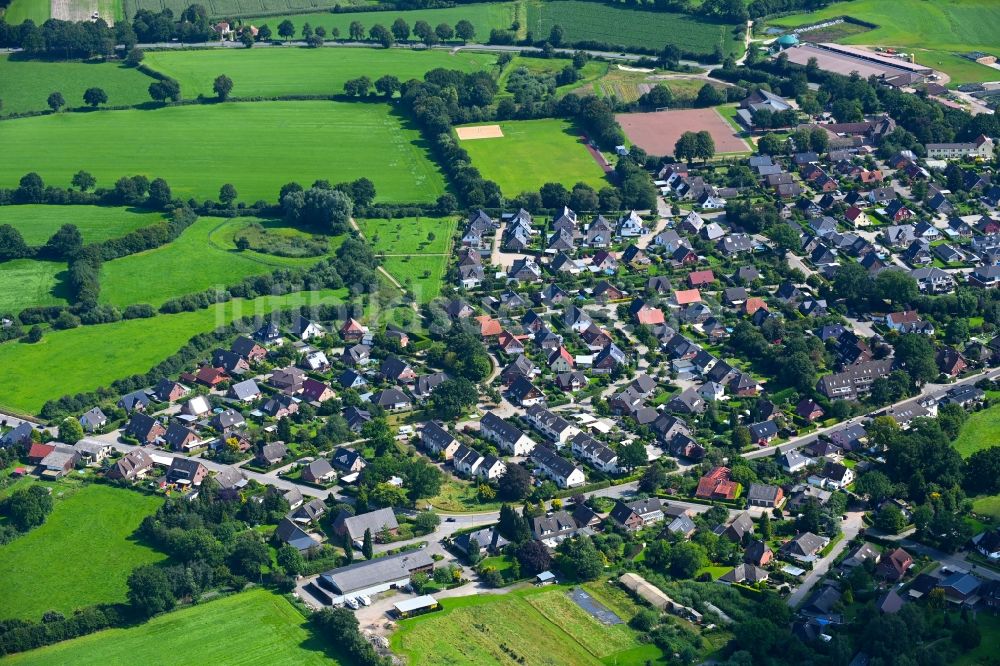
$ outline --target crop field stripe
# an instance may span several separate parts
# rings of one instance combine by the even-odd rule
[[[634,9],[584,0],[528,0],[527,22],[536,37],[547,36],[554,25],[558,24],[563,28],[566,42],[590,40],[628,47],[644,47],[659,51],[666,44],[674,44],[684,51],[708,55],[719,45],[726,54],[735,55],[742,54],[743,48],[742,34],[738,39],[734,33],[737,24],[715,23],[692,15]]]
[[[377,103],[310,101],[306,102],[267,102],[177,106],[151,110],[108,111],[51,115],[0,122],[0,142],[5,148],[5,159],[0,165],[0,186],[13,186],[28,171],[37,171],[48,184],[67,186],[75,171],[86,168],[102,183],[112,183],[124,175],[140,174],[167,179],[175,197],[217,198],[219,187],[228,181],[236,186],[241,201],[276,201],[279,188],[290,180],[308,184],[321,177],[337,183],[367,176],[375,182],[378,202],[433,202],[446,190],[442,171],[430,159],[419,131],[387,105]],[[129,140],[105,141],[99,151],[93,150],[96,137],[133,137]],[[192,128],[197,128],[197,145],[192,144]],[[367,166],[373,163],[380,164],[376,171]]]
[[[384,75],[395,75],[399,80],[422,79],[425,73],[437,67],[470,72],[488,69],[497,61],[493,54],[465,52],[451,53],[440,50],[417,51],[402,49],[381,49],[358,47],[312,49],[290,47],[282,49],[212,49],[185,51],[164,51],[147,53],[144,62],[150,68],[178,80],[186,96],[202,95],[213,97],[213,80],[222,72],[234,81],[232,95],[238,97],[275,97],[306,94],[323,95],[342,94],[345,81],[364,75],[374,81]]]

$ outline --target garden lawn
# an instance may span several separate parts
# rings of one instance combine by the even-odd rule
[[[984,666],[995,662],[996,654],[1000,654],[1000,617],[986,613],[977,613],[975,618],[981,633],[981,642],[975,649],[958,657],[954,662],[955,666]]]
[[[504,595],[484,595],[441,600],[442,611],[400,621],[398,630],[391,638],[393,650],[408,657],[411,666],[433,666],[458,663],[483,665],[519,663],[527,666],[567,664],[581,665],[615,663],[616,658],[642,648],[635,633],[624,625],[609,627],[598,622],[567,597],[567,587],[514,590]],[[619,663],[643,663],[630,660]]]
[[[35,666],[73,664],[77,666],[133,663],[138,664],[159,664],[173,662],[258,665],[265,666],[339,664],[332,657],[332,646],[307,628],[306,621],[298,610],[282,597],[262,589],[248,591],[157,616],[145,624],[125,629],[111,629],[6,658],[9,663]]]
[[[0,558],[4,563],[4,575],[0,577],[0,619],[23,618],[38,621],[47,610],[56,610],[68,615],[78,608],[99,603],[113,603],[126,601],[126,580],[132,569],[139,565],[161,561],[166,556],[135,541],[132,535],[145,517],[152,514],[162,502],[160,498],[109,486],[89,484],[77,489],[65,483],[47,484],[54,489],[55,507],[44,524],[0,548]],[[59,492],[68,487],[69,491],[64,499],[60,499]]]
[[[412,291],[417,302],[424,303],[431,301],[439,295],[447,268],[448,256],[414,256],[387,257],[382,260],[383,267],[407,289]]]
[[[0,345],[0,406],[22,413],[37,413],[46,401],[68,394],[90,391],[132,374],[146,372],[176,352],[196,334],[207,332],[243,317],[265,316],[278,309],[343,303],[347,294],[346,290],[324,290],[265,297],[252,300],[235,299],[224,304],[197,311],[81,327],[69,330],[47,332],[40,343],[30,344],[13,341]]]
[[[963,457],[967,458],[977,451],[988,448],[997,444],[997,434],[1000,430],[1000,403],[985,409],[971,414],[961,430],[954,443],[955,447]]]
[[[769,23],[783,27],[795,27],[845,15],[877,25],[875,30],[849,36],[839,41],[850,44],[893,46],[916,52],[917,62],[947,72],[952,78],[952,85],[964,82],[994,80],[998,78],[996,70],[949,54],[959,54],[977,50],[991,52],[996,50],[1000,31],[1000,4],[992,0],[893,0],[853,0],[831,4],[820,11],[777,18]]]
[[[95,243],[122,236],[139,228],[155,224],[163,219],[162,214],[128,208],[79,205],[62,206],[35,204],[11,206],[0,206],[0,225],[10,224],[19,231],[28,245],[33,246],[44,245],[53,234],[64,224],[73,224],[80,230],[84,243]]]
[[[588,151],[581,139],[581,132],[567,121],[554,119],[499,122],[504,137],[459,141],[461,147],[465,149],[484,178],[496,182],[506,196],[512,197],[526,191],[537,191],[541,185],[550,182],[558,182],[569,188],[581,181],[599,190],[609,184],[602,169]]]
[[[93,173],[101,183],[110,184],[122,176],[138,174],[166,178],[176,198],[217,198],[220,186],[230,182],[238,189],[240,201],[277,201],[280,186],[293,180],[307,185],[320,178],[335,183],[369,176],[376,184],[378,202],[433,202],[446,188],[440,168],[430,161],[420,133],[384,103],[303,101],[179,106],[148,110],[105,111],[94,113],[66,113],[0,122],[0,145],[4,146],[5,158],[0,165],[0,186],[14,186],[25,173],[36,170],[48,184],[67,186],[73,174],[81,168]]]
[[[441,50],[415,52],[401,49],[341,48],[289,48],[244,50],[220,49],[151,52],[146,55],[144,64],[179,81],[186,95],[202,94],[214,98],[213,81],[220,73],[229,76],[234,82],[232,97],[270,97],[307,94],[329,95],[343,93],[344,82],[363,75],[374,81],[384,75],[394,75],[401,81],[421,79],[427,71],[437,68],[470,72],[489,68],[495,61],[494,55],[461,51],[455,54]]]
[[[451,217],[440,218],[430,217],[406,217],[387,219],[358,219],[357,223],[375,252],[381,254],[415,254],[419,255],[438,254],[447,254],[457,225],[457,218]],[[429,234],[435,235],[433,240],[428,239]]]
[[[668,44],[673,44],[686,54],[712,55],[718,46],[726,55],[741,55],[743,51],[744,26],[716,22],[710,19],[689,14],[634,9],[583,0],[527,0],[527,28],[538,39],[546,38],[555,24],[561,26],[564,32],[563,41],[568,44],[583,41],[595,41],[618,47],[638,47],[660,51]]]
[[[297,232],[279,222],[240,218],[201,217],[172,242],[154,249],[120,258],[103,264],[101,272],[101,301],[118,306],[140,303],[147,303],[157,306],[172,298],[217,287],[222,288],[233,285],[248,276],[270,273],[280,267],[306,267],[318,261],[324,256],[301,258],[278,257],[249,250],[241,252],[235,248],[234,236],[238,230],[253,222],[259,222],[272,230]],[[331,247],[336,247],[343,238],[337,238],[335,243],[331,243]]]
[[[68,294],[63,279],[67,273],[67,266],[63,263],[25,259],[20,259],[0,263],[0,313],[17,312],[28,307],[59,305],[65,304]]]
[[[327,30],[327,39],[332,39],[332,29],[337,28],[341,39],[348,38],[350,23],[358,20],[364,27],[366,33],[374,24],[381,24],[388,29],[397,18],[403,18],[412,28],[416,21],[423,20],[434,27],[443,22],[453,26],[460,20],[469,20],[477,32],[473,41],[486,43],[493,28],[508,29],[515,20],[515,3],[485,3],[462,5],[450,8],[403,11],[389,11],[373,13],[340,13],[322,12],[249,18],[244,21],[258,26],[266,24],[272,29],[274,39],[280,39],[277,34],[277,27],[285,19],[291,20],[295,26],[297,39],[301,34],[301,28],[307,21],[314,29],[320,25]]]
[[[4,100],[0,115],[40,111],[50,111],[46,101],[50,93],[58,91],[64,96],[67,108],[85,107],[83,100],[84,91],[92,87],[99,87],[108,94],[108,104],[115,106],[130,106],[150,101],[148,87],[154,80],[136,69],[117,64],[97,61],[82,62],[78,61],[63,62],[57,61],[13,59],[8,56],[0,56],[0,99]]]
[[[1000,495],[981,497],[973,500],[973,511],[978,514],[991,517],[996,522],[1000,522]]]

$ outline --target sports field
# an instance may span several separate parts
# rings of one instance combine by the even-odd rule
[[[11,342],[0,345],[0,405],[21,413],[36,414],[47,400],[94,389],[135,373],[144,373],[179,350],[193,335],[215,329],[241,317],[266,315],[277,309],[343,303],[347,294],[346,290],[325,290],[259,298],[249,301],[237,299],[215,307],[197,311],[81,327],[69,330],[46,332],[43,340],[35,344]]]
[[[7,663],[33,666],[60,665],[159,664],[174,663],[235,664],[270,666],[328,665],[342,663],[335,659],[330,644],[306,628],[305,618],[282,597],[262,589],[253,590],[192,606],[156,617],[145,624],[126,629],[111,629],[6,658]]]
[[[977,451],[997,445],[997,433],[1000,433],[1000,403],[980,411],[972,413],[963,426],[958,436],[954,442],[954,446],[963,457],[967,458]]]
[[[499,122],[504,138],[461,141],[460,145],[466,150],[484,178],[497,182],[505,195],[514,196],[525,191],[537,191],[540,186],[548,182],[558,182],[569,188],[582,181],[597,189],[608,185],[603,170],[590,154],[581,139],[581,133],[567,121],[556,119]]]
[[[677,140],[687,131],[709,131],[713,139],[717,154],[749,152],[750,148],[743,139],[739,137],[727,121],[713,108],[703,109],[681,109],[642,113],[618,114],[616,118],[630,141],[653,155],[665,156],[673,154]]]
[[[495,61],[495,56],[488,54],[460,52],[455,54],[444,51],[409,51],[398,49],[344,48],[310,49],[289,48],[244,50],[222,49],[191,51],[164,51],[148,53],[144,61],[146,65],[177,80],[190,97],[198,94],[213,97],[212,83],[220,73],[229,76],[234,82],[232,96],[237,97],[270,97],[305,94],[342,94],[344,81],[364,75],[373,81],[384,75],[394,75],[401,81],[423,78],[426,72],[438,67],[469,72],[489,68]]]
[[[846,44],[877,45],[903,48],[916,54],[918,63],[944,71],[952,77],[952,84],[970,81],[990,81],[1000,79],[1000,71],[958,58],[954,55],[977,50],[995,53],[1000,45],[1000,3],[993,0],[880,0],[853,0],[834,3],[819,11],[782,17],[768,23],[783,27],[794,27],[816,23],[827,19],[846,15],[877,25],[875,30],[848,36],[839,41]]]
[[[94,604],[126,601],[126,580],[132,569],[138,565],[162,561],[166,556],[132,539],[132,535],[146,516],[152,514],[162,502],[160,498],[109,486],[62,481],[44,484],[52,489],[55,507],[44,524],[0,548],[0,559],[4,564],[4,575],[0,577],[0,619],[23,618],[38,621],[47,610],[56,610],[68,615],[75,609]]]
[[[154,80],[135,69],[116,64],[100,62],[68,62],[12,59],[8,56],[0,56],[0,99],[4,100],[0,115],[38,111],[48,111],[47,99],[51,92],[61,92],[68,108],[85,107],[82,97],[85,90],[91,87],[100,87],[108,94],[108,105],[119,106],[137,104],[150,101],[148,86]]]
[[[0,313],[9,312],[15,313],[27,307],[43,306],[64,304],[67,294],[63,280],[66,276],[67,266],[63,263],[25,259],[19,259],[0,263]]]
[[[223,288],[239,282],[244,277],[269,273],[280,267],[302,267],[315,263],[324,257],[293,258],[274,256],[249,250],[240,251],[235,248],[234,237],[239,230],[254,222],[260,223],[272,231],[306,235],[288,227],[279,221],[267,221],[248,218],[225,218],[201,217],[173,242],[157,248],[104,263],[101,272],[101,301],[120,306],[138,303],[146,303],[157,306],[172,298],[216,287]],[[339,238],[332,248],[339,246]]]
[[[327,39],[332,38],[334,28],[339,29],[340,39],[348,38],[350,24],[354,21],[359,21],[366,31],[377,23],[389,28],[397,18],[402,18],[412,27],[416,21],[424,20],[433,27],[445,22],[453,27],[459,20],[469,20],[476,30],[475,41],[486,42],[492,29],[509,29],[515,18],[515,2],[502,3],[484,3],[461,5],[449,8],[361,13],[344,13],[336,14],[329,11],[273,16],[262,16],[252,15],[243,21],[257,26],[268,24],[277,40],[277,26],[284,20],[291,20],[296,27],[296,36],[300,36],[302,27],[307,21],[314,29],[319,25],[327,29]],[[315,1],[316,6],[323,0]],[[261,0],[266,3],[274,0]]]
[[[673,44],[685,52],[703,55],[712,55],[718,45],[727,54],[740,55],[743,51],[744,27],[733,24],[718,23],[688,14],[642,10],[584,0],[527,0],[527,27],[538,40],[548,36],[553,26],[558,25],[564,29],[564,42],[595,41],[617,46],[650,48],[658,52],[667,44]]]
[[[655,646],[639,644],[636,634],[625,624],[607,626],[599,622],[568,598],[566,587],[520,590],[502,595],[485,595],[441,600],[443,611],[401,621],[398,630],[391,639],[394,650],[408,657],[411,666],[434,666],[448,664],[524,664],[528,665],[645,663],[646,658],[655,661],[661,656]]]
[[[241,103],[169,107],[161,109],[68,113],[0,122],[0,145],[4,145],[4,159],[0,164],[0,186],[13,186],[28,171],[36,171],[50,184],[67,186],[73,174],[81,168],[93,173],[100,183],[112,183],[124,175],[140,174],[167,179],[175,197],[217,198],[220,186],[229,181],[238,189],[240,201],[276,201],[280,187],[291,180],[308,185],[320,178],[336,183],[366,176],[374,180],[380,202],[434,202],[446,187],[440,169],[430,161],[419,132],[385,104],[310,101]]]
[[[130,208],[78,205],[68,206],[26,204],[14,206],[0,206],[0,224],[10,224],[19,231],[28,245],[33,246],[43,245],[63,224],[73,224],[79,229],[85,243],[94,243],[122,236],[136,229],[154,224],[163,219],[162,214]],[[110,182],[103,185],[110,186]]]

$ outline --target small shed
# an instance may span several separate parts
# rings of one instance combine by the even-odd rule
[[[536,575],[535,580],[536,585],[546,585],[551,584],[556,582],[556,578],[554,574],[550,571],[544,571]]]
[[[393,606],[395,613],[399,618],[405,618],[435,610],[440,606],[438,602],[432,595],[425,595],[397,602]]]

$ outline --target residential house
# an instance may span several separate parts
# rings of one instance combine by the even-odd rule
[[[816,535],[810,532],[804,532],[784,544],[781,549],[781,553],[786,556],[796,560],[809,562],[815,560],[817,555],[829,542],[828,538]]]
[[[340,536],[346,535],[351,541],[359,543],[363,541],[366,531],[370,532],[373,539],[380,534],[386,532],[393,535],[398,532],[399,525],[392,508],[384,508],[373,511],[352,516],[342,510],[334,520],[332,526],[334,532]]]
[[[900,547],[882,555],[876,567],[876,575],[887,580],[895,582],[901,580],[909,569],[913,564],[913,557]]]
[[[420,439],[422,446],[437,458],[445,460],[451,460],[459,446],[459,443],[452,434],[445,430],[443,426],[437,422],[430,421],[425,424],[420,433]]]
[[[694,496],[703,499],[723,499],[728,500],[735,499],[739,492],[740,484],[731,479],[731,471],[728,467],[716,466],[700,479]]]
[[[200,486],[202,482],[208,474],[208,469],[200,461],[189,458],[175,457],[167,471],[165,479],[166,483],[186,487],[195,487]]]
[[[749,506],[754,506],[770,508],[780,507],[784,500],[784,494],[783,490],[780,486],[752,483],[748,490],[747,497]]]
[[[157,420],[152,417],[141,412],[134,412],[122,433],[128,436],[136,439],[143,444],[150,444],[154,443],[165,434],[166,428]]]
[[[629,531],[635,531],[656,523],[662,522],[665,518],[662,501],[656,498],[651,498],[627,503],[618,500],[608,517],[624,527]]]
[[[317,484],[324,485],[329,484],[336,480],[337,474],[328,460],[324,458],[318,458],[304,466],[301,476],[304,481]]]
[[[162,438],[164,442],[171,450],[178,451],[189,452],[201,445],[202,441],[196,432],[176,421],[172,421],[168,427]]]
[[[359,473],[367,464],[359,452],[343,447],[338,447],[333,453],[331,457],[331,463],[334,469],[344,475]]]
[[[497,445],[501,450],[510,455],[517,456],[529,455],[536,446],[535,442],[514,425],[491,412],[487,412],[480,421],[480,434],[486,439]]]
[[[253,379],[249,379],[232,384],[227,392],[227,397],[246,403],[252,402],[258,399],[262,396],[262,392],[256,383]]]
[[[536,446],[531,453],[532,461],[537,467],[540,473],[554,481],[561,488],[569,488],[584,485],[586,480],[583,471],[571,462],[544,446]]]
[[[94,407],[80,416],[78,420],[85,433],[91,433],[96,432],[103,428],[108,423],[108,418],[99,407]]]
[[[133,481],[143,478],[154,466],[154,462],[151,455],[145,449],[137,448],[127,453],[120,459],[114,463],[107,473],[108,478],[120,480]]]
[[[404,393],[395,387],[393,387],[380,391],[371,396],[371,402],[381,407],[387,411],[394,412],[409,410],[413,407],[412,400]]]

